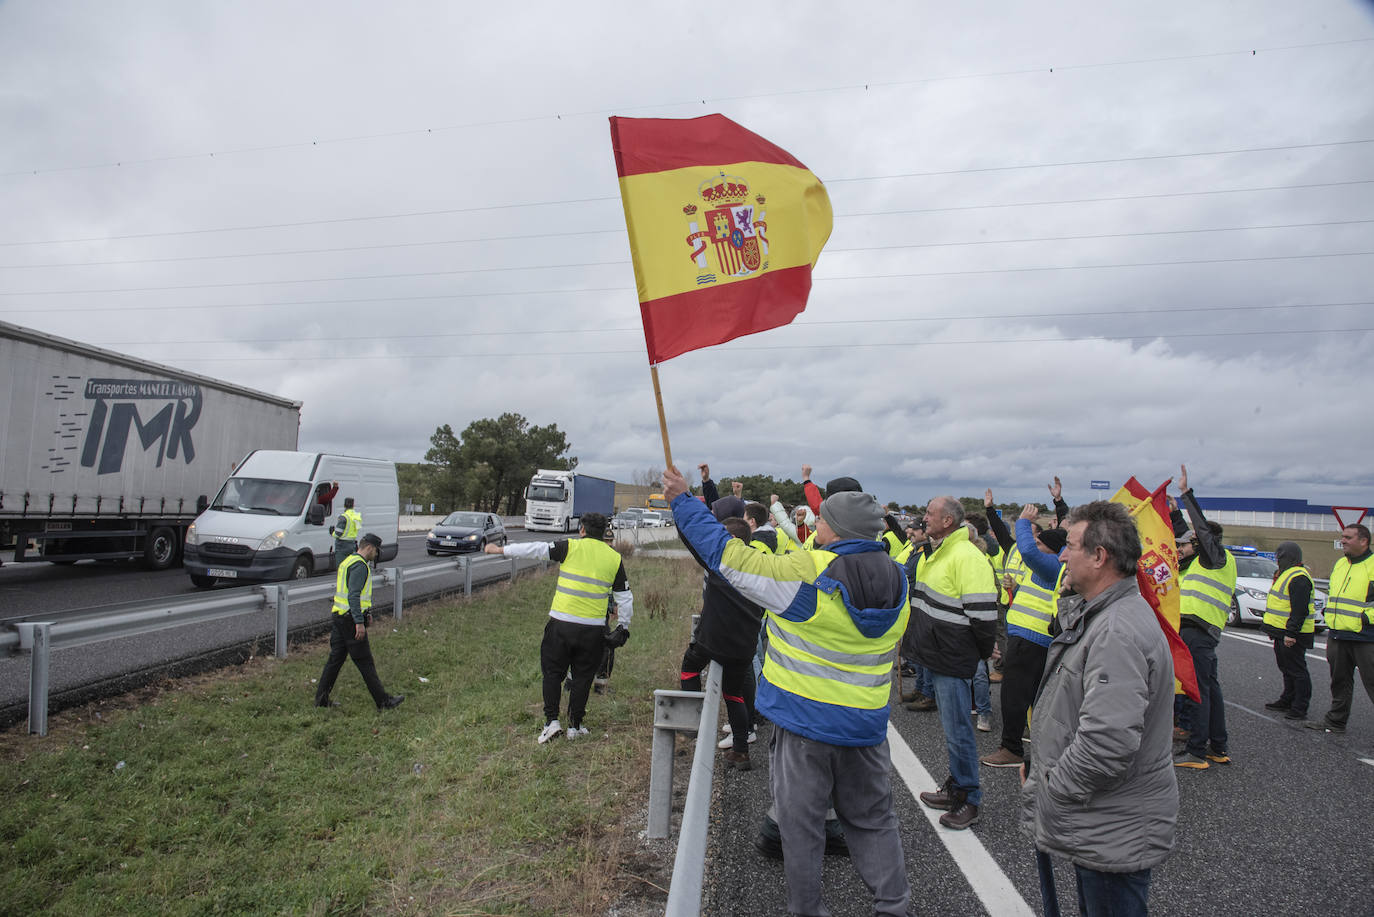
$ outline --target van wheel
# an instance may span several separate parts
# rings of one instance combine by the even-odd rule
[[[1234,594],[1231,599],[1231,605],[1228,617],[1228,624],[1235,626],[1239,626],[1242,622],[1241,614]]]
[[[147,540],[144,555],[144,565],[151,570],[158,571],[170,568],[175,563],[177,542],[175,532],[170,527],[158,527],[152,531]]]
[[[196,588],[203,589],[208,589],[214,586],[215,578],[210,576],[191,574],[190,577],[192,583]]]
[[[304,580],[309,578],[313,572],[313,564],[311,560],[308,556],[302,556],[297,558],[293,565],[289,578],[292,580]]]

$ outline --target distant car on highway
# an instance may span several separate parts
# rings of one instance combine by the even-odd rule
[[[674,524],[671,513],[657,511],[647,510],[640,513],[640,527],[668,527]]]
[[[1228,625],[1248,624],[1257,625],[1261,623],[1264,616],[1268,593],[1278,569],[1276,562],[1253,548],[1227,546],[1237,561],[1237,583],[1232,599]],[[1314,586],[1312,599],[1316,616],[1315,629],[1320,632],[1326,629],[1323,613],[1328,595]]]
[[[640,527],[641,523],[641,512],[622,511],[613,515],[611,522],[611,528],[617,530],[632,529]]]
[[[509,540],[500,517],[490,513],[467,511],[450,513],[428,533],[426,542],[427,552],[430,556],[476,552],[481,552],[487,543],[505,545]]]

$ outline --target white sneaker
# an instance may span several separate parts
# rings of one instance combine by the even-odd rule
[[[991,732],[992,728],[990,717],[990,715],[985,714],[981,714],[977,716],[976,729],[981,732]]]
[[[585,727],[570,727],[566,732],[566,738],[570,740],[585,736],[589,734],[589,730]]]
[[[545,726],[539,735],[537,740],[539,744],[544,744],[556,737],[563,731],[561,725],[557,719],[554,719]]]
[[[732,734],[728,734],[725,738],[719,741],[717,747],[720,749],[728,749],[733,747],[733,738]],[[748,735],[747,741],[751,744],[757,742],[757,732],[751,729]]]

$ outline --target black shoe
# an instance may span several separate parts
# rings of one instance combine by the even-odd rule
[[[732,767],[737,770],[748,771],[752,769],[752,765],[748,752],[736,752],[732,749],[725,752],[723,756],[727,769]]]
[[[1290,720],[1307,720],[1307,714],[1305,710],[1300,712],[1292,709],[1290,709],[1284,714],[1284,718]]]
[[[316,700],[315,705],[316,707],[325,708],[336,708],[340,707],[340,703],[337,701],[327,699],[323,701]]]
[[[939,822],[942,826],[957,830],[966,829],[980,821],[980,811],[978,806],[969,803],[965,800],[940,817]]]
[[[1279,711],[1286,711],[1291,709],[1291,701],[1277,700],[1275,701],[1267,703],[1263,706],[1267,709]]]
[[[759,832],[754,841],[754,846],[760,853],[769,858],[779,860],[783,860],[783,852],[778,825],[766,816]]]
[[[1305,723],[1306,728],[1327,733],[1338,734],[1344,734],[1347,728],[1343,725],[1337,725],[1324,718],[1323,719],[1314,721],[1309,721]]]
[[[392,695],[385,701],[377,706],[379,710],[393,709],[399,706],[405,699],[405,695]]]
[[[826,842],[824,850],[825,855],[831,856],[850,857],[850,852],[847,842],[842,831],[833,833],[827,830]]]

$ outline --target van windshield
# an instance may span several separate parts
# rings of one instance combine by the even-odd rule
[[[232,477],[225,484],[209,508],[220,511],[283,516],[296,516],[301,514],[310,489],[309,483],[264,479]]]
[[[566,499],[566,492],[562,485],[553,485],[531,484],[528,490],[527,500],[561,502]]]

